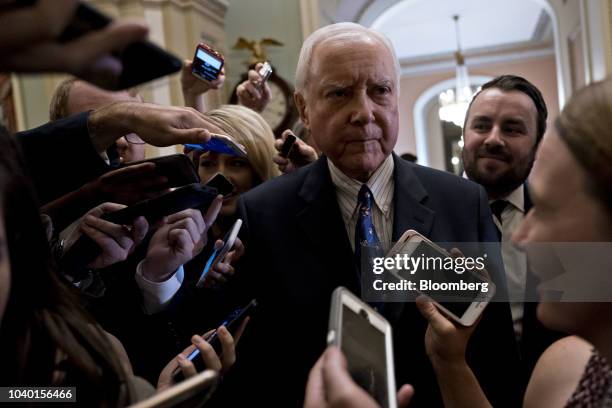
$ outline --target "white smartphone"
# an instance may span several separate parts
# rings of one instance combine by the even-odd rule
[[[207,401],[215,390],[218,382],[218,373],[213,370],[206,370],[186,380],[172,386],[144,400],[128,407],[131,408],[165,408],[191,406],[201,406]]]
[[[344,287],[338,287],[333,291],[327,343],[338,346],[346,357],[349,371],[354,381],[372,396],[382,408],[396,408],[397,404],[391,326],[385,318]]]
[[[406,276],[411,273],[404,270],[391,269],[388,271],[398,278],[413,281],[418,278],[441,284],[454,285],[459,288],[464,287],[468,289],[459,289],[461,301],[448,301],[448,295],[446,291],[435,288],[429,289],[422,289],[419,283],[416,291],[429,297],[436,306],[449,318],[464,326],[470,326],[474,324],[495,294],[495,284],[485,276],[473,270],[467,269],[461,273],[451,270],[435,268],[424,270],[417,270],[414,275]],[[386,257],[394,257],[398,254],[410,257],[419,257],[432,259],[437,258],[445,259],[452,256],[445,250],[414,230],[407,230],[388,253]]]
[[[242,219],[237,219],[230,229],[226,234],[223,239],[224,245],[219,249],[215,249],[209,258],[206,263],[203,271],[196,285],[199,288],[203,286],[205,279],[208,274],[214,267],[218,262],[222,261],[227,254],[233,247],[241,227],[242,223]]]

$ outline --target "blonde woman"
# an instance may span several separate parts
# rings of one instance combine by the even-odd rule
[[[200,178],[204,184],[219,172],[235,186],[232,193],[224,197],[222,208],[216,222],[211,228],[211,238],[215,240],[222,239],[226,232],[234,223],[238,199],[241,194],[274,177],[280,175],[280,171],[271,159],[276,153],[274,146],[274,135],[271,128],[259,114],[248,108],[237,105],[224,105],[219,108],[209,111],[204,114],[208,120],[245,148],[247,154],[246,158],[221,153],[196,151],[191,153],[194,163],[197,167]],[[233,269],[227,261],[227,269],[224,264],[209,273],[209,280],[205,283],[209,286],[214,283],[223,283],[234,273]],[[206,259],[210,251],[204,251],[200,263]],[[193,263],[198,263],[196,258]]]

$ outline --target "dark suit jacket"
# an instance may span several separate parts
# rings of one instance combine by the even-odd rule
[[[223,406],[298,406],[302,400],[308,372],[325,347],[331,294],[336,287],[342,285],[359,294],[359,287],[350,244],[339,208],[325,157],[288,175],[271,180],[243,195],[239,205],[239,215],[243,220],[243,236],[247,249],[243,266],[238,270],[235,282],[236,292],[243,291],[242,303],[254,296],[260,301],[260,309],[247,330],[238,350],[239,356],[232,379],[225,382],[226,395],[220,397]],[[394,156],[395,166],[394,220],[393,239],[397,239],[407,229],[414,229],[435,241],[477,242],[497,240],[485,191],[476,184],[453,175],[409,163]],[[509,307],[506,303],[489,304],[470,342],[467,359],[494,406],[519,406],[522,395],[518,385],[506,379],[519,378],[518,351],[514,338]],[[442,406],[434,374],[424,349],[426,322],[413,304],[407,303],[393,322],[395,361],[397,384],[411,383],[415,386],[416,395],[412,406]],[[499,292],[505,292],[503,272],[496,277]]]
[[[48,123],[37,128],[17,133],[16,138],[21,149],[41,204],[45,204],[70,192],[79,188],[87,182],[96,178],[111,169],[98,154],[91,143],[87,125],[89,112],[84,112],[56,121]]]

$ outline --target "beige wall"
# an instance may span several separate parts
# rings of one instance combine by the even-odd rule
[[[549,123],[557,115],[559,108],[557,89],[557,80],[554,55],[542,58],[532,59],[524,61],[492,65],[469,69],[470,75],[496,76],[503,74],[513,74],[522,76],[535,84],[542,92],[549,110]],[[450,71],[426,75],[403,77],[400,82],[401,90],[399,106],[400,116],[400,129],[395,151],[400,154],[407,152],[416,153],[416,147],[413,110],[419,96],[433,86],[441,82],[454,77],[455,71]]]
[[[302,42],[302,34],[300,8],[300,2],[296,0],[231,0],[226,19],[226,28],[228,44],[231,48],[239,37],[244,37],[250,40],[258,40],[264,38],[273,38],[285,44],[279,47],[273,46],[267,48],[268,58],[278,74],[289,83],[294,83],[294,74]],[[237,84],[241,74],[247,71],[244,62],[249,60],[250,52],[243,50],[236,50],[230,49],[226,54],[228,81],[231,90]]]

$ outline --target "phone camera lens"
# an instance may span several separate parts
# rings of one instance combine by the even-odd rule
[[[369,320],[368,318],[368,314],[366,310],[364,309],[360,309],[359,313],[361,317],[362,317],[367,320]]]

